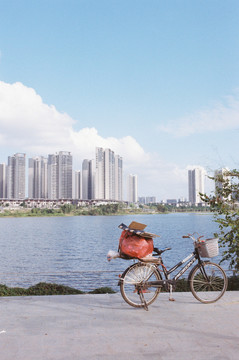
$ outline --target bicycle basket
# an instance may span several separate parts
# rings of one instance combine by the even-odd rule
[[[212,239],[207,239],[204,241],[197,242],[195,246],[197,247],[198,251],[200,256],[203,257],[211,258],[217,256],[219,252],[218,247],[218,238],[210,238]]]

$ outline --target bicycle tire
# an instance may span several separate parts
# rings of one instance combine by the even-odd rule
[[[215,302],[221,298],[225,292],[227,288],[227,278],[225,273],[223,269],[217,264],[213,263],[209,261],[207,261],[200,264],[196,265],[192,270],[189,276],[190,289],[194,297],[198,300],[203,303],[211,303]]]
[[[139,262],[130,266],[125,271],[122,275],[120,281],[120,291],[123,298],[128,304],[134,307],[139,308],[145,307],[146,303],[147,306],[153,303],[156,299],[160,292],[161,288],[151,287],[147,286],[147,280],[153,281],[157,281],[162,279],[161,275],[157,269],[153,264],[147,263],[148,264]],[[140,291],[144,292],[143,293],[145,303],[143,305],[140,296]]]

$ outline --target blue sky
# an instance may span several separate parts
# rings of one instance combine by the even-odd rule
[[[210,172],[220,167],[238,168],[239,102],[239,2],[235,0],[210,0],[204,1],[188,0],[119,0],[46,0],[37,1],[15,0],[0,0],[0,162],[6,162],[8,155],[18,152],[26,152],[28,156],[44,155],[62,150],[72,151],[75,169],[80,168],[83,158],[94,158],[94,146],[108,147],[123,156],[125,176],[128,172],[138,174],[140,196],[156,195],[158,199],[187,197],[187,170],[189,166],[200,165]]]

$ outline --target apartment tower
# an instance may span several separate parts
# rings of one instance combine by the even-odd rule
[[[96,148],[96,153],[95,176],[95,198],[103,200],[122,200],[122,172],[123,162],[121,157],[117,155],[110,149]]]
[[[231,179],[228,175],[230,171],[230,169],[228,168],[220,168],[222,169],[215,170],[214,174],[215,182],[215,194],[218,195],[218,194],[223,187],[223,182],[226,181],[227,181],[230,187],[231,183]],[[228,198],[231,199],[231,197]]]
[[[47,158],[41,157],[43,156],[37,156],[39,157],[30,158],[28,162],[28,197],[31,199],[46,199],[48,195],[47,186]]]
[[[98,199],[105,199],[105,164],[104,149],[102,148],[98,148],[97,146],[96,151],[96,161],[95,168],[96,166],[95,177],[95,198]]]
[[[95,195],[94,187],[95,185],[95,164],[94,160],[89,160],[85,159],[82,164],[82,197],[80,197],[84,200],[89,200],[94,199]]]
[[[204,193],[205,173],[205,171],[202,167],[198,167],[191,170],[188,170],[188,184],[189,198],[189,202],[194,205],[197,205],[202,202],[202,201],[200,197],[200,193]]]
[[[123,161],[121,156],[117,155],[115,157],[115,200],[122,201],[123,199],[123,185],[122,181],[123,175]]]
[[[2,163],[1,165],[0,163],[0,197],[1,199],[5,199],[7,196],[7,183],[6,170],[7,172],[6,164]]]
[[[20,153],[18,153],[8,157],[7,178],[7,198],[10,199],[19,199],[17,200],[25,199],[25,182],[26,160],[26,154]]]
[[[72,199],[72,156],[70,152],[60,151],[62,152],[57,153],[54,155],[48,155],[48,199]]]
[[[74,187],[75,189],[74,194],[74,198],[79,200],[80,198],[81,200],[81,196],[82,190],[81,191],[82,186],[81,175],[81,171],[77,170],[76,172],[75,170],[75,180]]]
[[[137,203],[138,201],[138,186],[137,175],[135,175],[129,174],[127,178],[127,196],[129,204],[130,203]]]

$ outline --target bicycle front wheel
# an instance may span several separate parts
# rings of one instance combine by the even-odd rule
[[[211,303],[215,302],[221,298],[225,292],[227,287],[227,278],[225,273],[223,269],[217,264],[210,262],[204,262],[203,264],[195,266],[195,267],[192,271],[191,275],[189,279],[190,284],[190,288],[192,293],[196,299],[203,303]]]
[[[152,287],[147,285],[147,281],[156,281],[161,280],[161,276],[156,267],[152,264],[139,262],[129,267],[122,276],[120,282],[120,288],[121,294],[124,300],[131,306],[140,308],[153,303],[157,297],[161,289],[160,287]],[[142,304],[141,296],[139,295],[143,295],[145,303],[146,304]]]

